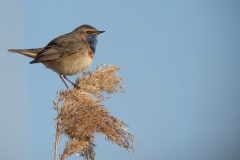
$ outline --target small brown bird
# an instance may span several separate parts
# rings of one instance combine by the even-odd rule
[[[100,31],[93,27],[89,25],[82,25],[71,32],[60,36],[56,38],[49,42],[46,46],[42,48],[28,49],[9,49],[8,51],[19,53],[26,56],[33,58],[34,60],[30,62],[30,64],[37,63],[43,63],[47,67],[58,73],[61,79],[68,89],[67,83],[63,80],[65,79],[71,83],[72,85],[76,86],[76,84],[70,81],[66,76],[69,75],[74,75],[84,71],[90,66],[93,60],[96,49],[97,39],[97,35],[102,33],[106,31]]]

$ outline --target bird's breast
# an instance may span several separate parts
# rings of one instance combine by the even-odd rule
[[[74,75],[84,71],[89,68],[93,60],[94,54],[92,51],[88,50],[89,51],[79,53],[71,54],[73,55],[57,59],[53,61],[50,61],[44,62],[45,66],[53,70],[59,74],[62,75]]]
[[[92,60],[94,57],[94,52],[91,50],[88,51],[88,55]]]

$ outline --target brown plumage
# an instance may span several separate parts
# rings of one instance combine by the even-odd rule
[[[43,63],[47,67],[58,73],[60,77],[63,81],[67,88],[69,88],[64,80],[64,78],[75,86],[75,84],[65,77],[68,75],[74,75],[79,73],[87,69],[91,65],[96,48],[97,40],[97,35],[105,31],[99,31],[95,28],[89,25],[82,25],[71,32],[58,37],[49,42],[46,46],[42,48],[30,49],[9,49],[8,51],[19,53],[26,56],[33,58],[34,60],[30,62],[30,64],[37,63]]]

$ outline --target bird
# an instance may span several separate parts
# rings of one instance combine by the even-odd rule
[[[51,69],[57,73],[67,88],[69,88],[65,80],[69,81],[73,86],[77,85],[67,78],[67,76],[75,75],[84,71],[89,68],[93,60],[95,54],[97,42],[97,36],[106,31],[101,31],[92,26],[87,24],[83,24],[72,31],[68,33],[62,35],[50,41],[46,46],[41,48],[23,49],[9,49],[7,51],[21,54],[34,59],[29,63],[31,64],[40,63],[44,64],[47,68]]]

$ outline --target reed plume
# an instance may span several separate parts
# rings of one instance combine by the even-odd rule
[[[56,126],[55,151],[55,160],[57,160],[57,150],[60,136],[65,136],[69,137],[64,150],[60,157],[60,160],[64,160],[73,154],[77,154],[81,155],[84,159],[89,160],[94,160],[95,155],[94,148],[94,140],[97,133],[100,133],[106,136],[106,139],[128,150],[133,151],[134,136],[127,131],[127,126],[124,122],[119,120],[110,114],[106,107],[102,103],[105,98],[103,93],[105,92],[110,94],[118,92],[123,90],[122,79],[116,76],[119,71],[119,68],[113,64],[108,66],[104,66],[97,68],[95,72],[90,73],[86,73],[83,77],[79,78],[76,83],[78,87],[59,92],[58,98],[55,103],[55,110],[57,111]]]

